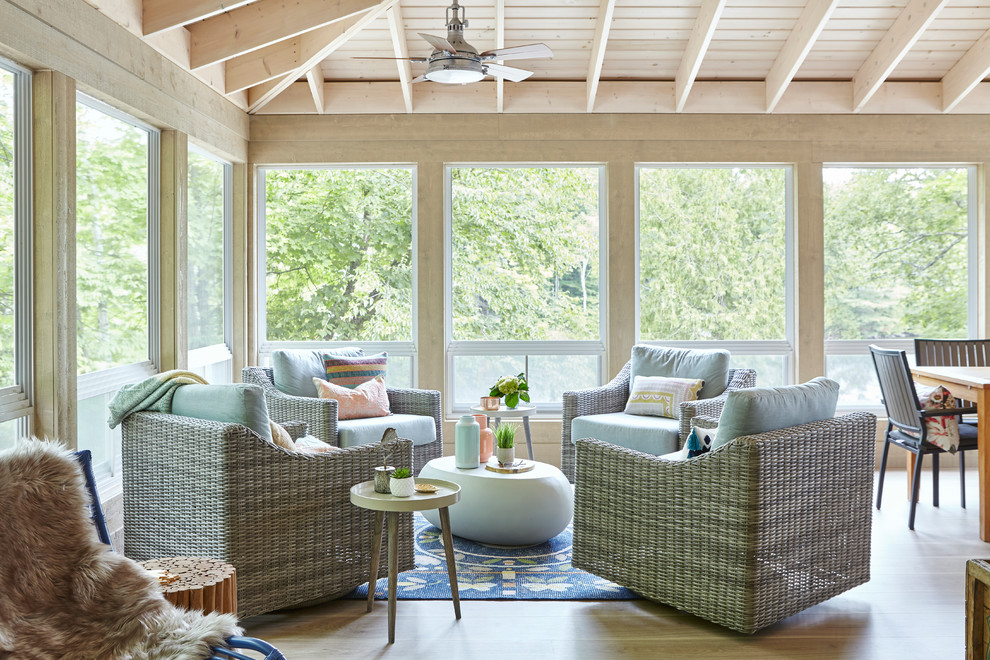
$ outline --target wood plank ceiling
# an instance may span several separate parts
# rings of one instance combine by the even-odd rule
[[[534,72],[521,83],[488,78],[465,86],[411,81],[425,71],[426,64],[364,57],[426,58],[433,49],[418,33],[445,36],[446,0],[86,0],[251,113],[495,113],[499,112],[738,113],[990,113],[990,2],[956,0],[462,0],[468,24],[463,37],[480,51],[541,41],[553,50],[553,58],[514,60],[507,64]]]

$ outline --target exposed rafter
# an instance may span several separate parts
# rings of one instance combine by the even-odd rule
[[[309,70],[306,74],[307,83],[311,92],[316,109],[318,114],[323,114],[325,105],[325,97],[324,78],[321,66],[317,64]]]
[[[853,76],[853,112],[859,112],[884,82],[949,0],[911,0],[873,50],[857,73]]]
[[[767,113],[772,112],[778,103],[829,19],[839,0],[809,0],[807,4],[777,57],[766,78]]]
[[[505,0],[495,0],[495,49],[500,49],[505,47]],[[502,113],[504,109],[504,81],[500,76],[496,80],[496,113]]]
[[[593,112],[603,63],[614,12],[615,0],[601,0],[596,26],[596,30],[592,49],[587,78],[587,112]]]
[[[188,26],[190,34],[190,65],[192,69],[227,60],[234,57],[339,21],[377,5],[379,0],[295,0],[293,11],[286,11],[286,0],[259,0],[253,3]]]
[[[407,114],[413,112],[412,101],[412,81],[411,65],[408,58],[408,49],[406,40],[404,23],[402,18],[400,6],[396,4],[385,11],[389,27],[392,43],[397,65],[399,81]]]
[[[264,83],[248,90],[248,111],[254,113],[290,86],[314,66],[325,59],[333,52],[371,23],[384,15],[385,11],[397,4],[398,0],[383,0],[359,18],[353,25],[337,38],[309,57],[290,73],[278,80]]]
[[[143,32],[146,36],[192,23],[239,7],[248,4],[255,0],[143,0],[142,7]]]
[[[726,0],[703,0],[694,26],[675,78],[675,109],[677,113],[682,111],[708,48],[717,23],[723,11]]]
[[[990,74],[990,31],[986,31],[980,38],[946,74],[941,80],[943,103],[943,111],[949,112],[984,79]]]

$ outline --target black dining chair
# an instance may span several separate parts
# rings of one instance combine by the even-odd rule
[[[890,445],[895,445],[915,454],[916,460],[913,475],[908,527],[913,530],[919,491],[920,479],[924,455],[932,455],[933,489],[933,506],[939,506],[939,484],[938,479],[939,457],[945,450],[928,442],[925,420],[930,417],[950,415],[954,416],[975,412],[975,408],[958,408],[931,410],[923,410],[919,401],[905,351],[869,347],[879,382],[888,420],[881,460],[876,507],[880,510],[886,465]],[[975,424],[959,423],[960,442],[957,453],[959,457],[961,492],[961,503],[965,509],[965,476],[964,451],[977,449],[977,428]]]

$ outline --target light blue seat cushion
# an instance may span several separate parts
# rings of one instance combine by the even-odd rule
[[[724,445],[736,438],[799,425],[834,417],[840,385],[835,381],[820,376],[803,384],[779,387],[758,387],[735,390],[728,394],[721,414],[713,448]]]
[[[414,446],[428,444],[436,440],[436,428],[434,418],[430,416],[403,414],[395,414],[382,417],[350,419],[338,421],[338,435],[341,447],[346,448],[380,442],[386,429],[390,427],[395,428],[399,437],[409,439],[413,441]]]
[[[276,388],[285,394],[317,398],[318,394],[312,378],[317,377],[326,380],[326,371],[323,360],[323,353],[331,354],[342,357],[358,357],[363,355],[363,350],[359,348],[342,348],[330,350],[274,350],[272,356],[273,380]]]
[[[210,385],[188,384],[177,388],[172,398],[172,414],[206,420],[241,424],[253,430],[271,443],[272,439],[269,417],[262,388],[257,384],[237,383],[236,384]]]
[[[571,443],[580,438],[593,438],[638,451],[655,455],[666,454],[677,450],[679,443],[679,420],[651,416],[633,415],[620,412],[580,416],[571,421]]]
[[[705,383],[698,395],[699,399],[713,398],[721,394],[727,386],[730,354],[725,350],[695,350],[643,345],[634,345],[631,354],[631,362],[630,385],[634,382],[635,376],[655,376],[704,379]]]

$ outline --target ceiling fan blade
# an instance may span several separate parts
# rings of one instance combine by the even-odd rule
[[[366,60],[385,60],[394,61],[398,60],[403,61],[408,61],[414,63],[424,63],[428,62],[428,58],[411,58],[388,57],[366,56],[353,56],[349,59]]]
[[[509,80],[513,82],[518,82],[524,80],[532,75],[532,72],[520,69],[492,63],[485,63],[483,66],[487,74],[493,75],[499,77]]]
[[[413,83],[425,82],[429,80],[424,76],[426,75],[420,75],[409,82]]]
[[[480,54],[483,60],[495,59],[504,60],[533,58],[548,57],[553,57],[552,50],[543,43],[536,43],[526,45],[516,46],[486,51]]]
[[[445,51],[452,54],[456,54],[456,49],[452,46],[446,38],[422,33],[417,33],[437,50]]]

